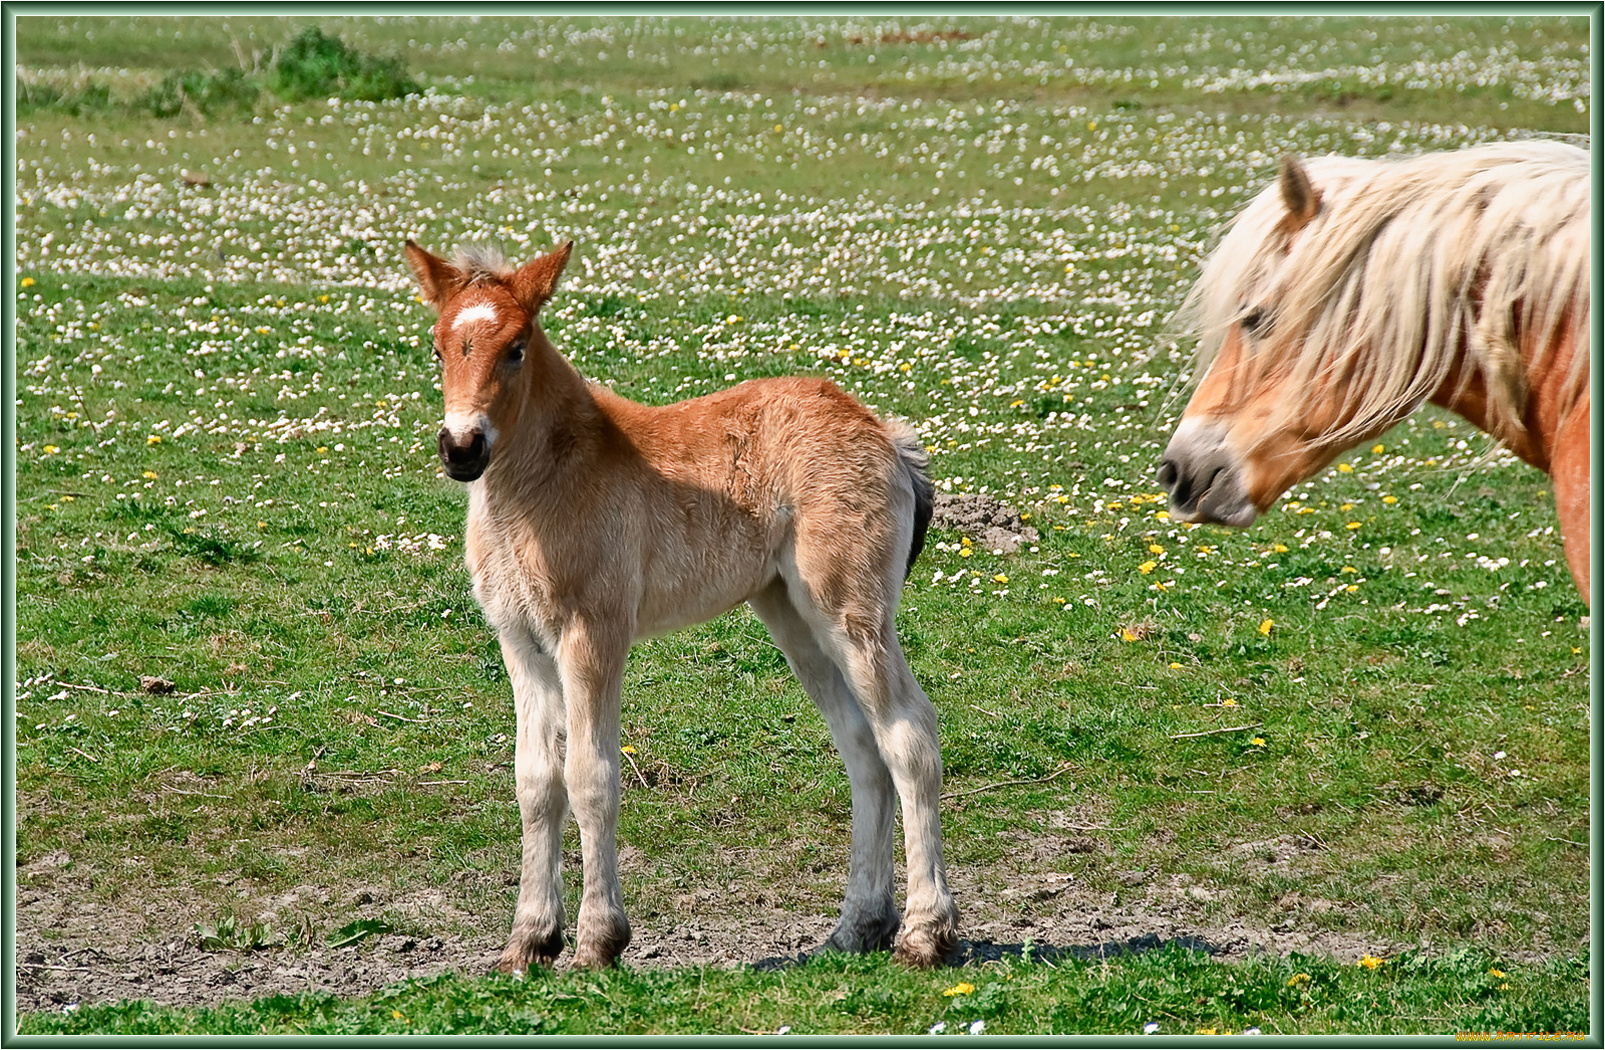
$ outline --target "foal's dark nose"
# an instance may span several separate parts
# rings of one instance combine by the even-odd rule
[[[456,480],[470,482],[478,479],[483,473],[488,463],[489,451],[484,432],[476,428],[469,433],[465,442],[448,429],[444,428],[440,431],[438,441],[439,455],[446,474]]]

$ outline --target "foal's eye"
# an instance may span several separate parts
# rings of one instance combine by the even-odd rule
[[[522,341],[514,343],[509,349],[507,354],[506,361],[507,365],[517,365],[522,361],[526,344]]]
[[[1258,334],[1266,320],[1265,311],[1260,308],[1254,308],[1245,314],[1240,322],[1244,330],[1251,334]]]

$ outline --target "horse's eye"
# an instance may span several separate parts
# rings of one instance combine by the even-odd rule
[[[511,345],[508,351],[506,361],[507,365],[516,365],[521,363],[524,354],[525,344],[522,340]]]
[[[434,359],[438,362],[443,362],[443,358],[438,346],[434,346],[432,349]]]
[[[1254,308],[1244,315],[1240,322],[1244,330],[1251,334],[1258,334],[1265,321],[1265,311],[1260,308]]]

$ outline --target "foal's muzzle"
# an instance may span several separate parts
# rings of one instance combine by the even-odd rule
[[[466,482],[475,481],[482,475],[488,464],[490,451],[484,432],[476,428],[460,436],[447,428],[440,430],[438,442],[440,460],[446,474],[455,480]]]
[[[1238,527],[1250,525],[1258,515],[1258,510],[1247,496],[1241,463],[1227,444],[1225,430],[1217,424],[1185,420],[1174,435],[1162,458],[1157,479],[1170,495],[1170,510],[1173,517],[1185,522],[1209,522]]]

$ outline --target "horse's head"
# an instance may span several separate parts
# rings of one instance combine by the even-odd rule
[[[405,251],[424,298],[440,315],[433,329],[434,355],[441,362],[445,415],[439,438],[439,454],[445,472],[457,481],[475,482],[489,465],[498,436],[515,427],[528,390],[524,360],[532,341],[545,341],[536,319],[541,306],[551,297],[574,244],[569,242],[515,270],[494,253],[479,248],[462,251],[451,263],[435,256],[408,239]]]
[[[1362,436],[1348,433],[1356,419],[1354,402],[1346,393],[1355,366],[1351,357],[1334,367],[1311,367],[1304,352],[1312,306],[1288,280],[1288,270],[1307,266],[1328,204],[1303,165],[1291,157],[1284,159],[1278,182],[1249,204],[1209,259],[1182,312],[1199,331],[1201,379],[1162,458],[1157,480],[1169,491],[1171,516],[1183,521],[1248,526],[1290,486],[1314,474]]]

